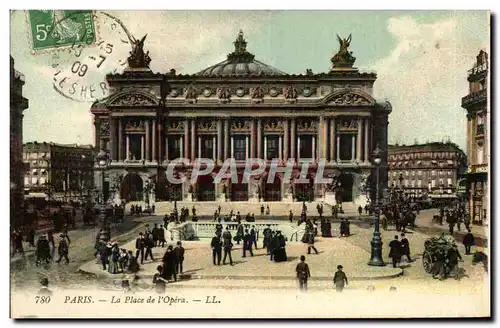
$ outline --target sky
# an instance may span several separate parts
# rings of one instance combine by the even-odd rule
[[[174,67],[178,73],[192,74],[223,60],[234,48],[233,43],[239,30],[243,30],[248,43],[247,48],[258,60],[288,73],[304,73],[309,67],[315,73],[328,72],[331,66],[330,58],[338,51],[337,33],[344,38],[352,34],[351,50],[357,59],[355,65],[362,71],[376,72],[378,76],[374,86],[374,97],[391,101],[393,110],[389,118],[389,143],[408,144],[450,140],[464,149],[466,144],[466,112],[461,106],[461,98],[468,94],[467,70],[472,67],[479,50],[489,51],[489,13],[484,11],[219,11],[106,11],[119,19],[134,36],[139,37],[147,34],[145,45],[152,59],[150,66],[153,71],[165,73]],[[53,65],[55,61],[69,70],[75,58],[65,51],[33,54],[31,50],[27,14],[23,11],[13,11],[11,15],[11,54],[15,60],[15,68],[25,75],[24,93],[30,105],[24,113],[24,143],[29,141],[88,144],[94,144],[92,118],[89,110],[92,102],[79,102],[64,98],[53,89],[54,71]],[[84,78],[89,84],[98,85],[103,81],[106,73],[124,68],[117,63],[126,59],[130,46],[118,41],[114,43],[112,57],[104,62],[99,69],[90,69]],[[117,40],[117,27],[112,25],[109,20],[102,20],[97,32],[103,40]]]

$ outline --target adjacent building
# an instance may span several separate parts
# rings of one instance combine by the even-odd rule
[[[11,226],[18,227],[22,224],[24,197],[24,189],[23,182],[24,166],[22,158],[23,122],[23,111],[28,108],[28,100],[23,95],[23,87],[25,83],[25,79],[24,75],[14,69],[14,60],[11,55],[10,60],[10,222]]]
[[[173,69],[168,74],[153,73],[148,67],[151,60],[138,44],[128,59],[129,67],[121,74],[110,74],[106,76],[110,89],[110,97],[92,105],[96,135],[96,147],[109,151],[111,162],[107,170],[112,187],[116,189],[122,200],[146,200],[145,191],[153,181],[156,200],[235,201],[281,201],[330,200],[336,197],[334,193],[341,192],[343,201],[364,204],[367,198],[366,184],[377,180],[368,178],[372,172],[372,152],[378,144],[383,151],[380,184],[383,189],[387,188],[387,138],[388,118],[392,108],[390,102],[374,100],[373,89],[377,74],[361,72],[353,66],[355,60],[348,48],[351,38],[340,40],[340,50],[331,60],[333,65],[328,73],[314,73],[309,69],[303,74],[289,74],[260,61],[249,50],[241,31],[234,43],[234,51],[227,55],[227,59],[192,75],[179,74]],[[268,170],[248,183],[231,183],[230,178],[214,185],[213,178],[225,160],[235,158],[240,178],[247,158],[261,158],[269,164],[273,158],[284,164],[287,160],[292,160],[298,173],[301,161],[312,160],[312,168],[307,174],[308,183],[293,183],[299,176],[294,174],[291,181],[286,181],[280,174],[270,183],[266,182]],[[176,168],[175,175],[190,177],[194,160],[201,157],[212,159],[217,163],[213,175],[201,176],[193,185],[187,180],[182,184],[171,184],[166,178],[166,169],[169,162],[180,157],[188,158],[191,164]],[[320,158],[326,161],[324,176],[337,178],[339,189],[326,185],[312,184]]]
[[[481,49],[473,66],[468,72],[467,79],[469,83],[469,94],[462,98],[462,106],[467,112],[467,147],[468,167],[467,171],[468,191],[468,208],[470,216],[474,223],[481,224],[488,222],[489,208],[489,185],[488,181],[490,153],[489,148],[490,142],[488,132],[489,117],[488,104],[488,87],[489,65],[488,54]]]
[[[94,148],[89,145],[65,144],[60,144],[41,142],[30,142],[23,145],[23,151],[22,158],[24,162],[29,169],[24,173],[24,182],[26,197],[31,198],[42,198],[46,200],[54,200],[66,202],[73,201],[79,201],[90,196],[93,189]]]
[[[389,145],[389,152],[388,164],[389,172],[389,187],[392,193],[399,192],[413,198],[452,198],[456,197],[457,185],[466,170],[466,158],[465,154],[456,144],[449,142],[431,142],[433,143],[408,145]]]

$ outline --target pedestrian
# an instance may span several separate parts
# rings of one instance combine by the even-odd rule
[[[242,241],[244,236],[244,228],[240,221],[239,223],[238,221],[236,236],[235,235],[235,240],[237,244],[240,244],[240,241]]]
[[[175,257],[176,261],[175,264],[176,274],[182,274],[183,272],[183,265],[185,250],[182,245],[181,241],[179,241],[178,240],[177,245],[174,249]]]
[[[148,254],[153,262],[154,260],[152,252],[152,248],[154,247],[153,235],[154,234],[151,233],[147,234],[147,238],[146,238],[144,243],[145,243],[146,250],[144,260],[148,260]]]
[[[290,208],[289,215],[289,219],[290,223],[293,223],[293,213],[291,209]]]
[[[270,209],[269,205],[266,205],[266,215],[270,215]]]
[[[25,253],[24,255],[23,242],[23,238],[21,232],[18,230],[14,230],[13,234],[12,235],[13,250],[12,257],[17,253],[15,252],[19,252],[22,256],[24,259]]]
[[[403,256],[405,255],[408,261],[409,262],[411,263],[412,261],[410,257],[410,248],[408,239],[406,238],[404,233],[402,233],[401,236],[401,242],[400,240],[401,248],[401,256]]]
[[[358,207],[358,212],[360,217],[361,216],[363,211],[363,209],[361,205]]]
[[[165,293],[167,281],[162,277],[163,268],[164,267],[160,265],[155,269],[157,269],[157,273],[154,274],[153,279],[153,283],[155,286],[155,291],[160,294],[161,294]]]
[[[105,243],[104,242],[100,242],[98,251],[100,260],[102,267],[103,271],[107,269],[106,265],[108,264],[108,260],[110,253],[111,248]]]
[[[160,225],[160,228],[158,230],[158,245],[159,247],[161,243],[161,246],[163,249],[166,241],[165,238],[165,230],[163,225]]]
[[[247,228],[245,231],[245,234],[243,238],[243,253],[242,257],[246,257],[246,251],[249,251],[250,254],[253,258],[253,253],[252,248],[253,240]]]
[[[159,237],[159,230],[156,223],[155,223],[153,228],[152,231],[153,243],[153,247],[156,247],[158,243]]]
[[[220,234],[216,232],[215,236],[212,238],[211,243],[212,253],[213,265],[220,265],[222,254],[222,242]]]
[[[139,233],[139,237],[136,240],[136,254],[135,256],[138,260],[140,255],[141,262],[140,260],[140,262],[142,266],[144,259],[144,254],[145,242],[143,232]]]
[[[35,247],[35,229],[31,228],[29,231],[28,235],[27,240],[30,246],[31,247]]]
[[[394,268],[396,268],[398,263],[400,263],[401,259],[401,244],[399,240],[397,235],[395,235],[394,240],[393,240],[389,243],[390,251],[389,255],[392,259],[392,263]]]
[[[258,235],[255,229],[255,227],[253,224],[252,227],[250,231],[251,239],[252,239],[251,243],[252,242],[255,249],[257,250],[257,241]]]
[[[447,254],[448,264],[450,271],[450,276],[456,278],[454,279],[459,279],[458,272],[459,274],[458,266],[458,262],[463,260],[460,254],[456,245],[457,244],[453,244],[452,248],[449,249]]]
[[[168,281],[172,280],[172,278],[176,281],[177,281],[176,272],[175,268],[176,262],[175,254],[173,250],[173,246],[169,245],[162,259],[163,265],[163,271],[162,275],[164,279]]]
[[[265,209],[264,204],[262,204],[260,210],[261,210],[261,214],[263,217]]]
[[[272,231],[270,227],[270,224],[267,224],[267,226],[263,231],[263,244],[262,248],[266,248],[267,250],[267,255],[269,255],[270,251],[269,253],[270,238]]]
[[[303,254],[300,258],[300,263],[297,264],[296,268],[296,272],[297,278],[299,282],[299,289],[305,291],[307,290],[307,282],[310,277],[311,277],[309,268],[307,263],[305,263],[305,259],[306,259],[304,255]]]
[[[49,230],[47,236],[48,241],[52,246],[52,250],[55,250],[55,242],[53,232],[52,230]]]
[[[69,262],[68,254],[69,252],[68,248],[68,244],[66,241],[66,239],[63,234],[61,234],[58,249],[59,259],[55,262],[60,263],[63,257],[66,261],[66,264],[70,263]]]
[[[233,263],[231,253],[232,247],[233,247],[231,234],[229,230],[229,227],[226,227],[226,231],[223,234],[223,245],[224,251],[223,264],[224,266],[226,262],[226,258],[229,257],[230,264],[232,267]]]
[[[337,267],[337,271],[336,271],[334,276],[333,281],[335,285],[337,293],[338,292],[342,292],[344,288],[344,287],[348,285],[348,280],[346,275],[343,271],[343,267],[342,265],[338,265]]]
[[[111,246],[110,258],[109,262],[108,271],[110,274],[114,274],[118,273],[118,264],[120,251],[117,243],[113,243]]]
[[[311,231],[308,235],[308,254],[311,254],[311,249],[313,249],[316,255],[318,252],[314,245],[315,239],[315,234],[312,232]]]
[[[40,282],[42,286],[41,287],[37,293],[38,296],[52,296],[52,291],[51,291],[48,289],[49,281],[47,278],[42,278]]]
[[[471,247],[475,244],[475,240],[473,234],[472,234],[470,229],[469,228],[467,233],[463,238],[463,244],[465,248],[465,255],[470,255],[471,253]]]

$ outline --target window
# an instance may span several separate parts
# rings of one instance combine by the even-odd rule
[[[415,171],[412,171],[412,174],[410,175],[415,176]]]
[[[436,171],[434,170],[432,170],[431,174],[433,177],[436,176]]]
[[[339,156],[341,160],[352,160],[354,154],[352,152],[352,135],[345,134],[341,134],[340,137],[340,156]],[[302,136],[301,139],[301,157],[307,158],[311,158],[312,156],[307,157],[303,156],[302,155]]]
[[[448,178],[447,181],[449,187],[453,186],[452,185],[452,179],[450,178]]]
[[[181,157],[181,149],[182,145],[181,142],[181,138],[178,136],[169,136],[168,139],[168,160],[173,160]]]
[[[277,136],[267,136],[267,152],[266,157],[268,160],[277,159],[280,157],[279,154],[279,144],[278,146],[279,141],[279,137]],[[301,142],[302,144],[302,139]]]
[[[451,176],[453,175],[453,171],[448,171],[448,175]]]
[[[29,185],[29,177],[24,177],[24,183],[25,185]]]
[[[439,185],[442,186],[444,185],[444,181],[441,177],[439,180]]]
[[[32,177],[32,179],[31,183],[35,185],[36,185],[38,181],[37,177]]]
[[[477,163],[475,164],[483,164],[483,160],[484,154],[483,149],[483,145],[482,143],[478,143],[477,146],[476,155],[476,159]]]
[[[405,171],[405,176],[409,176],[409,171]]]
[[[422,180],[418,180],[417,183],[417,187],[420,188],[422,187]]]
[[[214,159],[214,146],[213,137],[211,136],[204,136],[206,137],[201,137],[201,144],[202,142],[201,149],[201,158],[212,159]]]
[[[46,178],[42,177],[41,177],[39,181],[40,185],[44,185],[46,182]]]
[[[422,176],[422,171],[418,171],[418,176]]]
[[[407,187],[408,187],[409,183],[408,179],[405,179],[404,182],[404,186]]]
[[[234,139],[234,158],[237,160],[245,160],[246,154],[246,140],[245,136],[235,136]]]
[[[415,180],[412,180],[411,183],[411,187],[414,188],[415,188]]]
[[[434,180],[431,180],[431,187],[434,188],[436,187],[436,180],[432,179]]]

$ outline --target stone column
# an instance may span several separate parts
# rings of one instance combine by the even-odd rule
[[[231,136],[231,142],[230,147],[231,149],[230,148],[231,152],[231,158],[234,158],[234,136]]]
[[[212,141],[213,150],[212,159],[215,161],[217,159],[216,150],[216,138],[214,135]]]
[[[295,162],[297,158],[298,157],[295,150],[296,138],[296,122],[295,118],[292,118],[291,121],[291,142],[290,140],[291,150],[290,156]]]
[[[189,159],[190,158],[189,143],[189,121],[187,118],[184,123],[184,157]]]
[[[335,150],[336,136],[336,130],[335,121],[335,117],[332,117],[330,120],[330,151],[329,160],[332,161],[336,161],[337,158]]]
[[[122,117],[118,118],[118,161],[123,161],[123,132]]]
[[[297,150],[296,161],[299,161],[300,159],[300,136],[298,136],[297,139]]]
[[[117,160],[117,151],[116,132],[116,119],[112,117],[110,117],[110,154],[112,162]]]
[[[217,122],[217,161],[222,161],[222,141],[223,135],[222,126],[222,122],[223,121],[219,120]],[[214,145],[215,147],[215,144]]]
[[[201,151],[202,147],[201,140],[201,136],[198,136],[198,158],[201,158]]]
[[[313,153],[312,151],[313,161],[317,158],[316,154],[317,156],[316,138],[316,137],[314,134],[312,137],[312,145]]]
[[[245,159],[248,159],[249,157],[249,136],[247,136],[249,135],[245,136]]]
[[[318,126],[319,128],[317,134],[318,151],[316,156],[318,159],[323,158],[324,158],[326,154],[325,147],[324,131],[325,129],[325,121],[323,116],[320,116]]]
[[[196,157],[196,121],[197,120],[193,119],[191,121],[191,160],[194,161]]]
[[[268,161],[267,160],[267,136],[264,136],[264,160]]]
[[[283,136],[279,135],[279,144],[278,142],[279,150],[279,160],[282,160],[283,159],[282,146],[282,137]]]
[[[100,134],[101,126],[101,120],[96,118],[94,126],[95,126],[95,144],[96,152],[98,153],[101,149],[102,148],[101,143],[101,132]]]
[[[145,151],[144,146],[144,137],[145,136],[141,135],[141,160],[144,160],[145,158],[144,149]]]
[[[251,158],[255,158],[255,149],[256,149],[255,145],[256,133],[255,134],[256,127],[255,120],[251,120],[251,124],[250,141],[250,156]]]
[[[226,119],[224,121],[224,159],[228,159],[229,157],[229,121],[230,120]]]
[[[157,132],[157,136],[158,142],[157,149],[158,153],[157,154],[157,158],[159,162],[163,162],[164,158],[163,151],[163,144],[162,146],[163,138],[163,132],[162,134],[163,128],[162,123],[158,122],[157,123],[157,128],[156,126]]]
[[[146,145],[145,150],[146,148],[145,159],[146,161],[150,161],[150,121],[146,119],[145,124],[146,135],[145,137]]]
[[[184,148],[181,145],[180,149],[180,157],[183,158],[184,156]],[[183,136],[180,136],[180,146],[181,144],[182,145],[184,140]],[[167,144],[166,150],[167,152],[167,157],[168,155],[168,142]]]
[[[264,158],[262,152],[262,120],[259,118],[257,121],[257,157],[261,159]]]
[[[360,117],[358,120],[358,125],[357,140],[356,159],[357,161],[361,161],[362,143],[362,137],[363,125],[363,121]]]
[[[283,160],[286,162],[288,160],[289,150],[289,144],[288,125],[288,121],[289,120],[285,119],[283,124],[284,134],[283,142],[284,142],[283,149],[284,147],[283,156]]]
[[[125,152],[126,152],[125,156],[126,160],[129,160],[130,149],[130,145],[129,136],[127,133],[126,138],[126,145]]]
[[[152,155],[151,159],[152,161],[156,161],[157,160],[156,155],[156,128],[157,130],[156,124],[156,120],[153,120],[152,123]]]
[[[352,146],[351,161],[354,161],[355,159],[355,145],[356,137],[353,133],[352,138]]]
[[[336,152],[336,158],[337,162],[340,162],[340,136],[337,135],[336,138],[337,143]]]
[[[365,163],[369,163],[370,154],[370,150],[369,137],[370,119],[368,118],[364,120],[365,124],[365,129],[364,140],[365,138],[364,145],[365,143],[364,159]]]

